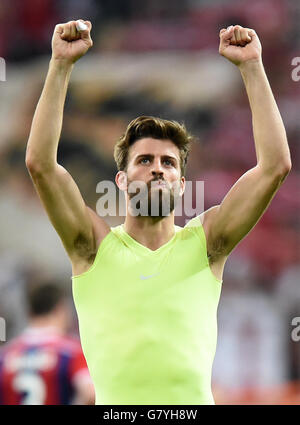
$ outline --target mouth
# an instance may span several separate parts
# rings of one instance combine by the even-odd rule
[[[155,186],[156,185],[162,186],[166,186],[166,183],[162,181],[153,181],[151,184]]]
[[[165,189],[167,188],[167,184],[165,182],[161,181],[152,181],[151,184],[151,188],[156,189]]]

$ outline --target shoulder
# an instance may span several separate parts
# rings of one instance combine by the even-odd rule
[[[220,205],[216,205],[201,213],[199,216],[199,218],[203,227],[204,231],[208,230],[212,223],[214,218],[218,212]]]
[[[26,342],[24,338],[23,334],[22,334],[15,337],[9,341],[5,342],[0,348],[0,353],[3,355],[7,353],[8,353],[21,350],[26,347]]]
[[[68,335],[64,336],[60,336],[62,337],[59,339],[58,347],[59,346],[61,351],[63,352],[67,352],[71,355],[77,354],[77,353],[82,351],[80,341],[78,338],[71,336],[66,336]]]
[[[202,213],[198,216],[188,222],[186,226],[188,226],[195,220],[197,220],[197,224],[202,225],[203,230],[205,234],[206,240],[207,241],[215,218],[217,214],[219,209],[219,205],[217,205],[210,208]]]

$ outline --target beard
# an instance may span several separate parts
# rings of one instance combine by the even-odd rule
[[[145,216],[162,218],[170,215],[174,210],[177,203],[180,198],[179,193],[180,185],[179,180],[170,185],[163,179],[156,178],[146,183],[141,181],[130,181],[128,178],[128,187],[129,205],[130,213],[135,216]],[[161,181],[161,186],[157,183]]]

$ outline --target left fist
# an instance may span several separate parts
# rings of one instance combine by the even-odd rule
[[[262,47],[258,37],[256,33],[253,29],[244,28],[239,25],[234,25],[236,26],[231,26],[226,29],[221,29],[219,34],[220,38],[219,53],[233,63],[238,66],[248,61],[257,61],[261,60]]]

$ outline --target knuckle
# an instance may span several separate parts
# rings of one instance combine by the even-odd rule
[[[58,24],[55,26],[55,30],[63,30],[64,28],[64,24]]]

